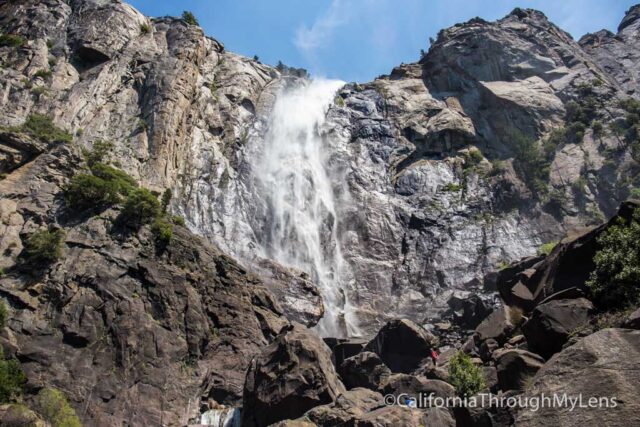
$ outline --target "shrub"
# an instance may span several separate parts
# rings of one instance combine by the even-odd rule
[[[162,196],[161,205],[162,211],[164,214],[167,210],[169,205],[172,198],[172,190],[168,188],[164,192]]]
[[[171,219],[174,224],[185,227],[184,226],[186,225],[185,220],[182,216],[174,215]]]
[[[538,255],[542,255],[546,256],[549,255],[558,244],[560,242],[556,241],[552,241],[541,245],[538,250]]]
[[[470,357],[460,350],[450,361],[448,370],[451,384],[455,387],[457,394],[461,397],[467,397],[472,396],[485,388],[485,383],[483,373],[480,367],[474,365]]]
[[[62,254],[63,246],[65,235],[64,231],[59,229],[54,231],[42,230],[36,232],[30,235],[25,244],[25,250],[28,261],[34,263],[43,263],[52,262],[60,258]]]
[[[7,403],[19,397],[22,393],[26,378],[22,371],[19,363],[15,360],[5,360],[2,350],[0,346],[0,403]]]
[[[150,25],[146,23],[145,23],[140,26],[141,35],[142,34],[146,34],[150,33],[151,29]]]
[[[462,188],[463,187],[459,184],[455,183],[449,183],[442,187],[443,192],[444,191],[447,192],[457,192],[461,190]]]
[[[61,391],[51,388],[44,388],[37,395],[34,402],[34,408],[44,419],[54,427],[81,427],[81,423],[75,411],[68,402],[66,397]]]
[[[103,163],[96,163],[91,166],[91,171],[93,175],[107,181],[111,182],[116,186],[118,191],[121,195],[126,196],[138,186],[137,182],[133,178],[123,171]]]
[[[128,196],[123,207],[121,219],[125,221],[128,224],[134,226],[138,226],[149,223],[160,215],[161,209],[156,196],[148,190],[143,188],[138,188],[131,192]]]
[[[50,117],[38,114],[32,114],[27,119],[21,128],[21,130],[33,136],[50,142],[55,141],[68,142],[72,142],[72,137],[70,134],[54,125],[52,120]]]
[[[512,130],[511,135],[515,157],[514,166],[519,175],[532,191],[536,192],[538,195],[547,193],[547,185],[551,163],[550,158],[546,157],[534,139],[526,136],[517,130]]]
[[[52,71],[48,70],[39,70],[33,75],[36,77],[47,79],[52,76]]]
[[[477,165],[481,163],[484,158],[484,157],[480,151],[481,150],[475,149],[477,148],[472,148],[464,153],[465,165],[467,167],[472,167]]]
[[[182,19],[189,25],[196,26],[200,25],[199,24],[193,13],[189,11],[184,11],[182,15]]]
[[[7,46],[17,48],[22,46],[26,43],[26,39],[20,36],[16,35],[6,34],[2,34],[4,35],[0,35],[0,47],[3,47]]]
[[[163,218],[156,218],[151,226],[151,230],[154,235],[157,243],[163,246],[168,245],[171,241],[173,233],[173,227],[170,222]]]
[[[83,154],[87,163],[90,167],[96,163],[102,163],[110,153],[113,149],[114,145],[112,142],[100,140],[96,140],[92,145],[92,150],[83,150]],[[77,134],[80,130],[78,128]]]
[[[120,193],[117,186],[113,183],[93,175],[89,174],[78,174],[73,177],[70,182],[65,188],[64,195],[67,206],[76,209],[84,210],[90,208],[99,208],[118,203],[120,200]]]
[[[627,222],[621,219],[598,237],[597,241],[600,248],[594,257],[595,268],[587,284],[595,299],[603,306],[607,308],[628,306],[636,303],[640,298],[640,209],[635,209],[631,221]]]
[[[8,317],[8,311],[6,306],[4,302],[0,301],[0,329],[5,328]]]

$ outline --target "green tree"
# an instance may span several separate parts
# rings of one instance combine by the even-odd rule
[[[188,25],[197,26],[199,25],[198,21],[193,13],[189,11],[184,11],[182,15],[182,18]]]
[[[81,427],[81,423],[75,411],[68,402],[66,396],[59,390],[51,388],[44,388],[37,395],[34,402],[34,408],[43,418],[54,427]]]
[[[25,244],[25,249],[27,260],[32,263],[46,263],[55,261],[61,257],[64,243],[65,235],[64,231],[60,229],[52,231],[46,230],[38,231],[30,235]]]
[[[474,395],[486,387],[483,373],[480,367],[474,365],[470,357],[460,350],[450,361],[448,370],[451,384],[455,387],[457,394],[462,397],[466,397]]]
[[[6,306],[4,302],[0,300],[0,329],[3,329],[6,325],[6,324],[8,317],[8,311]]]
[[[31,114],[27,119],[21,128],[21,130],[35,137],[51,142],[55,141],[66,142],[72,142],[72,136],[65,131],[55,126],[52,119],[48,116],[37,114]]]
[[[628,306],[638,303],[640,299],[640,209],[635,209],[630,222],[622,219],[602,233],[597,240],[600,247],[594,258],[595,268],[587,283],[596,301],[606,308],[616,308]]]
[[[139,188],[131,192],[125,201],[121,215],[123,216],[120,218],[128,224],[137,227],[141,225],[150,223],[151,221],[160,216],[161,210],[160,204],[156,196],[148,190],[143,188]]]
[[[22,394],[24,385],[26,382],[26,377],[22,371],[19,363],[15,360],[5,360],[1,346],[0,349],[0,403],[7,403],[14,400]]]

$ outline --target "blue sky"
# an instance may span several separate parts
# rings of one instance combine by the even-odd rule
[[[190,10],[195,14],[207,34],[224,43],[227,49],[248,56],[258,55],[264,63],[274,64],[281,60],[288,65],[307,68],[314,75],[351,81],[366,82],[381,74],[387,74],[396,64],[417,61],[421,49],[428,50],[429,40],[441,29],[477,16],[489,20],[499,19],[516,7],[530,7],[543,11],[550,19],[577,39],[584,34],[604,28],[615,31],[626,10],[639,0],[518,0],[239,0],[128,0],[131,4],[148,16],[180,15],[183,10]]]

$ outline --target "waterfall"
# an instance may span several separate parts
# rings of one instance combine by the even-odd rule
[[[218,427],[240,427],[240,410],[236,408],[227,408],[225,409],[214,409],[206,411],[201,415],[200,424],[202,425]]]
[[[344,177],[333,176],[327,165],[330,154],[329,145],[323,132],[327,110],[333,102],[336,92],[345,83],[332,80],[313,80],[285,89],[278,97],[269,118],[267,131],[263,141],[263,154],[254,169],[268,209],[268,228],[263,244],[263,249],[267,256],[283,264],[295,267],[307,272],[320,289],[325,305],[325,315],[318,325],[319,333],[325,336],[351,336],[359,334],[353,309],[349,303],[347,289],[354,285],[348,266],[342,255],[337,227],[338,219],[333,185],[344,185]]]

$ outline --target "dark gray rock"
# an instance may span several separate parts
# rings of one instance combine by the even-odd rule
[[[343,385],[338,378],[331,360],[331,352],[324,342],[317,335],[298,324],[294,324],[281,334],[252,361],[247,373],[243,396],[242,425],[247,426],[266,426],[281,420],[298,418],[311,408],[334,402],[338,396],[346,391]]]
[[[496,367],[498,380],[501,390],[506,391],[513,390],[518,391],[522,391],[530,380],[535,374],[544,364],[544,359],[538,355],[524,350],[516,349],[501,351],[496,358]]]
[[[367,388],[375,391],[379,390],[382,386],[389,378],[391,371],[382,361],[377,354],[370,352],[363,352],[348,358],[339,367],[338,372],[345,386],[349,389],[359,387]]]
[[[573,299],[553,300],[537,306],[531,315],[530,319],[522,325],[522,330],[527,340],[529,350],[538,354],[547,359],[560,350],[568,339],[577,329],[586,325],[594,309],[593,304],[585,298]]]
[[[371,351],[379,355],[383,362],[394,372],[409,373],[420,367],[422,361],[430,357],[430,353],[432,349],[437,348],[438,340],[434,335],[412,321],[405,319],[389,321],[368,344],[365,348],[366,351]]]

